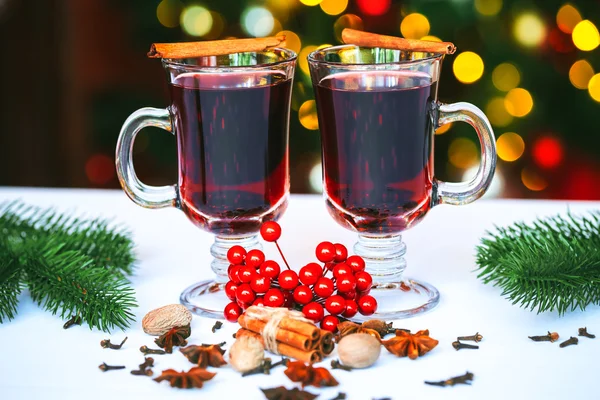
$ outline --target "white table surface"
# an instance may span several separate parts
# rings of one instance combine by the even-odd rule
[[[557,344],[531,342],[526,336],[544,334],[549,330],[559,332],[562,340],[576,334],[579,327],[587,326],[590,332],[600,334],[600,306],[590,306],[586,312],[572,312],[561,318],[555,313],[537,314],[512,305],[500,295],[500,289],[480,283],[474,272],[474,249],[485,230],[515,221],[570,211],[577,213],[600,208],[600,202],[482,200],[462,207],[443,206],[433,209],[424,221],[404,235],[408,250],[408,275],[434,284],[441,292],[441,303],[432,312],[395,323],[410,330],[428,329],[440,343],[432,352],[420,359],[397,358],[383,349],[380,360],[370,369],[349,372],[334,370],[333,374],[341,386],[322,390],[309,387],[309,391],[321,394],[318,399],[331,399],[341,390],[349,399],[394,398],[494,399],[499,398],[532,399],[599,399],[600,335],[596,340],[580,338],[579,345],[561,349]],[[21,296],[16,319],[0,325],[0,399],[144,399],[181,398],[264,399],[259,389],[284,385],[289,388],[294,386],[278,367],[270,376],[242,377],[228,366],[213,370],[218,374],[201,389],[183,390],[172,388],[165,382],[158,384],[149,378],[129,375],[129,371],[144,360],[139,348],[142,344],[153,345],[153,338],[144,334],[141,328],[141,318],[150,309],[178,301],[180,293],[187,285],[211,276],[209,248],[213,237],[195,228],[178,209],[148,210],[136,206],[120,191],[53,189],[0,188],[0,201],[19,198],[29,203],[98,216],[110,217],[130,227],[134,234],[139,266],[131,282],[137,293],[136,322],[125,332],[105,333],[82,326],[63,331],[63,321],[33,304],[26,290]],[[282,221],[283,233],[280,243],[288,259],[296,267],[312,261],[315,245],[322,240],[338,241],[351,247],[356,235],[336,225],[326,212],[320,196],[294,196]],[[227,342],[230,346],[237,325],[227,323],[215,334],[210,332],[215,320],[194,317],[189,344]],[[155,377],[164,369],[188,370],[192,365],[176,350],[172,355],[156,356]],[[475,373],[473,385],[443,388],[424,385],[423,380],[441,380],[467,372]],[[455,351],[451,345],[456,336],[474,334],[478,330],[484,337],[479,350]],[[129,338],[123,349],[119,351],[100,348],[99,342],[106,338],[119,342],[126,334]],[[97,367],[103,362],[127,366],[126,370],[102,373]],[[279,260],[273,247],[265,244],[266,256]]]

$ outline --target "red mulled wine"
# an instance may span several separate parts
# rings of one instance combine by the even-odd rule
[[[289,107],[292,83],[284,74],[273,71],[231,73],[187,73],[179,75],[170,86],[172,100],[171,111],[175,126],[178,146],[180,207],[197,226],[216,234],[239,235],[258,232],[263,220],[275,219],[286,209],[289,186],[288,145]]]
[[[315,87],[323,152],[324,187],[327,197],[328,210],[337,222],[360,232],[387,234],[400,232],[412,226],[423,217],[432,205],[433,170],[432,143],[434,131],[434,115],[437,85],[428,74],[411,71],[358,71],[333,74],[322,79]]]

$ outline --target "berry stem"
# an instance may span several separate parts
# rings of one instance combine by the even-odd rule
[[[277,241],[274,242],[285,264],[288,269],[288,270],[292,270],[291,269],[280,247]]]

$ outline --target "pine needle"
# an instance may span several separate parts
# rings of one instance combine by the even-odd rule
[[[482,239],[482,243],[477,249],[478,276],[486,285],[490,283],[503,289],[502,295],[507,297],[512,303],[539,313],[557,310],[560,315],[576,309],[584,310],[590,304],[600,304],[600,212],[596,211],[585,217],[579,217],[568,214],[566,218],[558,216],[544,219],[538,219],[531,224],[518,223],[505,228],[498,228],[495,233],[487,232],[488,237]]]
[[[21,286],[20,282],[21,278],[21,270],[17,260],[12,253],[9,252],[7,247],[1,245],[5,241],[0,239],[0,323],[3,323],[6,319],[10,320],[14,318],[17,312],[18,297],[21,292]]]

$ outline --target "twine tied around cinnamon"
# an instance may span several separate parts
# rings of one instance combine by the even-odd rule
[[[312,324],[314,322],[305,318],[302,313],[296,310],[292,310],[285,308],[262,307],[254,306],[250,306],[245,312],[248,318],[267,321],[261,333],[264,340],[265,349],[275,354],[280,354],[278,351],[278,343],[276,339],[280,324],[283,319],[287,318],[298,321],[305,322]]]

